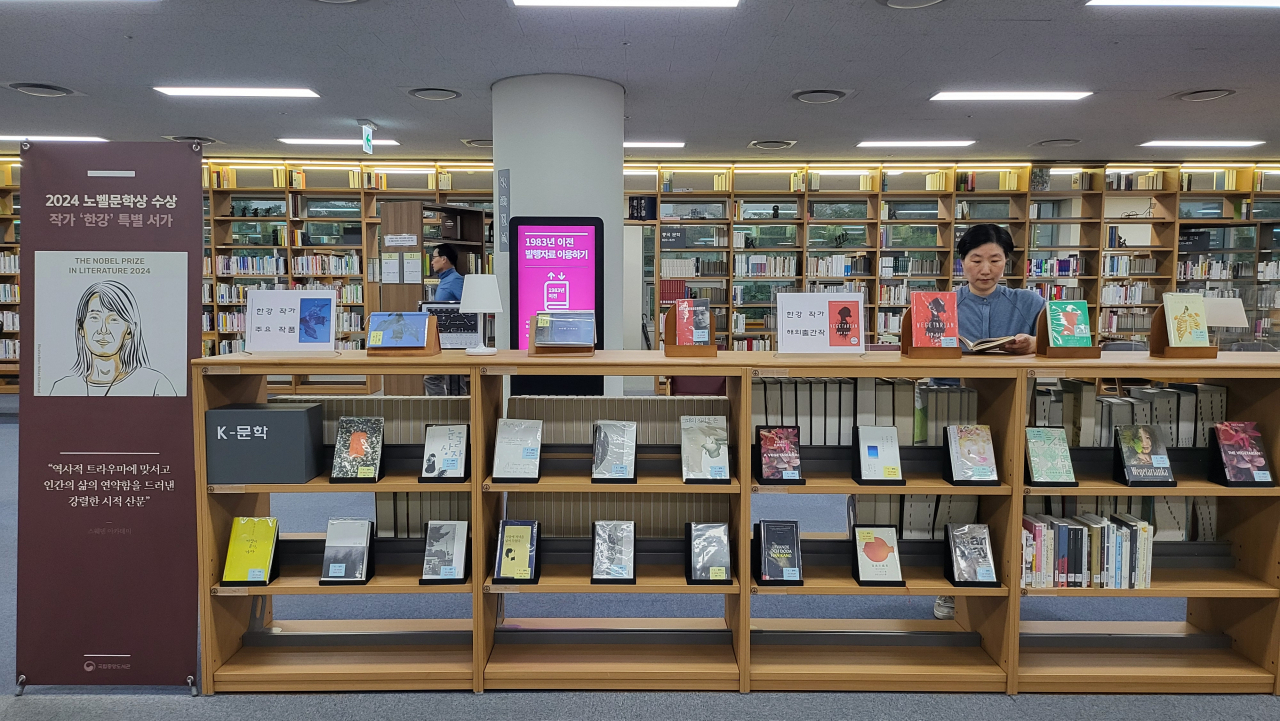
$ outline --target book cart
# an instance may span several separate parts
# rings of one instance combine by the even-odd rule
[[[1170,454],[1178,488],[1127,488],[1077,462],[1079,488],[1029,488],[1022,483],[1027,398],[1036,378],[1114,379],[1201,380],[1227,387],[1229,420],[1256,420],[1268,454],[1280,447],[1280,363],[1270,354],[1230,353],[1215,359],[1150,359],[1143,353],[1104,353],[1101,360],[974,356],[954,361],[902,359],[895,354],[860,359],[725,351],[715,358],[664,358],[659,351],[602,351],[590,358],[532,357],[512,350],[477,359],[450,351],[429,359],[369,358],[360,350],[326,358],[223,356],[193,361],[197,464],[203,692],[458,689],[830,690],[1138,693],[1149,692],[1276,693],[1280,632],[1280,488],[1236,489],[1209,483],[1204,448]],[[461,484],[418,484],[416,475],[392,473],[374,485],[330,484],[326,475],[304,485],[205,486],[204,410],[231,403],[265,401],[267,374],[378,374],[470,373],[472,478]],[[544,467],[538,484],[494,484],[489,478],[494,428],[502,410],[505,376],[550,374],[648,376],[657,374],[726,376],[733,476],[727,486],[684,485],[677,471],[641,471],[635,485],[591,484],[589,474]],[[850,480],[838,447],[804,447],[805,485],[765,486],[751,481],[750,383],[758,377],[897,378],[959,377],[979,394],[979,422],[991,426],[1002,483],[991,487],[954,487],[942,479],[937,449],[903,446],[905,487],[861,486]],[[319,561],[286,567],[280,578],[264,588],[219,588],[232,517],[270,514],[270,492],[385,492],[466,491],[471,498],[472,560],[467,584],[419,587],[408,543],[375,540],[374,555],[401,553],[401,561],[381,564],[368,586],[318,586]],[[902,543],[904,587],[861,587],[851,578],[849,541],[812,534],[802,538],[805,584],[791,587],[759,587],[750,578],[751,499],[757,493],[880,494],[884,492],[979,496],[979,521],[990,526],[1000,588],[955,588],[944,579],[938,545]],[[491,581],[493,544],[506,494],[558,498],[571,506],[597,494],[696,494],[726,497],[735,565],[732,585],[688,586],[671,553],[638,540],[636,586],[595,586],[574,553],[549,547],[539,584],[502,585]],[[1218,497],[1218,543],[1158,543],[1150,589],[1019,588],[1023,504],[1048,494]],[[472,596],[472,618],[453,620],[272,621],[270,598],[285,594],[460,593]],[[722,618],[515,619],[506,617],[503,600],[511,593],[614,593],[622,610],[630,593],[723,595]],[[751,618],[751,596],[771,593],[791,595],[956,595],[956,620]],[[1187,622],[1020,622],[1020,603],[1024,595],[1188,598]],[[289,646],[245,642],[266,626],[279,627]]]

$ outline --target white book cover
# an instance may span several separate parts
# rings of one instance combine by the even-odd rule
[[[372,523],[366,518],[332,518],[328,521],[322,565],[321,580],[336,580],[357,581],[366,580],[368,557]]]
[[[861,478],[871,480],[898,480],[903,479],[899,449],[897,428],[892,427],[866,426],[860,425],[858,429]]]
[[[726,416],[681,416],[681,450],[683,474],[684,479],[730,479],[729,462],[729,441]]]
[[[594,425],[593,463],[592,478],[616,478],[627,479],[634,478],[636,473],[635,465],[637,440],[637,423],[629,421],[598,420]]]
[[[953,477],[957,480],[970,481],[989,481],[998,479],[995,453],[989,426],[983,425],[951,425],[946,428]]]
[[[857,527],[855,531],[855,548],[860,582],[899,582],[903,580],[898,555],[898,543],[895,529],[888,527],[875,527],[869,528]]]
[[[430,425],[426,427],[424,437],[424,452],[421,476],[431,478],[463,478],[466,466],[467,436],[469,428],[465,423],[455,425]]]
[[[465,562],[467,555],[467,521],[427,521],[424,562],[422,578],[429,580],[444,580],[465,578],[466,574]]]
[[[504,418],[498,420],[495,438],[493,473],[494,479],[519,478],[538,478],[539,474],[542,426],[542,420],[509,419]]]
[[[593,524],[594,530],[592,579],[635,579],[635,523],[631,521],[597,521]]]

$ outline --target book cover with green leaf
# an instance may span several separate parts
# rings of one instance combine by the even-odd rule
[[[1089,319],[1088,304],[1082,300],[1052,300],[1047,302],[1049,341],[1051,347],[1089,347],[1093,344]]]
[[[1032,481],[1039,483],[1073,484],[1075,480],[1065,429],[1053,427],[1026,427],[1026,448],[1028,463],[1031,471]]]

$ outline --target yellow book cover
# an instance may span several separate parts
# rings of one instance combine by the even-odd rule
[[[278,520],[273,517],[237,517],[233,520],[226,564],[224,568],[223,583],[260,583],[264,585],[269,581],[275,548],[278,538]]]
[[[1164,309],[1170,347],[1205,347],[1209,345],[1206,314],[1203,296],[1195,293],[1164,293],[1163,298]]]
[[[500,566],[498,575],[502,577],[524,580],[531,578],[530,556],[532,535],[532,527],[523,525],[505,525],[503,534]]]

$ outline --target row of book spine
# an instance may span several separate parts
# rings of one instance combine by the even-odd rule
[[[1088,588],[1133,589],[1151,588],[1153,534],[1151,524],[1128,513],[1116,513],[1106,517],[1093,513],[1086,513],[1067,519],[1046,515],[1024,515],[1022,537],[1023,546],[1022,587],[1041,588]]]
[[[1163,172],[1156,171],[1148,172],[1108,172],[1105,177],[1106,191],[1157,190],[1163,190],[1164,178]]]
[[[241,339],[232,339],[228,340],[222,340],[218,342],[218,351],[217,355],[223,355],[240,352],[244,352],[245,342]]]
[[[20,302],[21,298],[20,293],[20,286],[17,284],[0,284],[0,302],[11,303]]]
[[[956,171],[955,190],[959,192],[975,192],[978,188],[978,171]],[[1018,171],[999,170],[998,175],[998,185],[997,190],[1007,190],[1014,191],[1018,190],[1019,180],[1019,175]]]
[[[326,283],[313,282],[307,283],[299,283],[295,282],[289,288],[293,290],[331,290],[337,292],[338,303],[359,304],[364,303],[363,294],[363,283],[344,283],[340,282]]]
[[[291,288],[288,284],[280,283],[219,283],[215,286],[217,303],[221,304],[242,303],[247,302],[247,290],[286,290]]]
[[[1155,289],[1149,284],[1145,282],[1137,282],[1133,283],[1107,283],[1103,285],[1100,294],[1100,302],[1109,305],[1132,305],[1149,304],[1155,302]]]
[[[777,326],[776,319],[776,315],[769,313],[757,318],[748,318],[744,313],[734,313],[732,316],[732,326],[733,332],[742,333],[748,332],[748,330],[776,330]],[[718,319],[717,321],[717,330],[720,329]],[[724,310],[722,309],[712,309],[715,310]]]
[[[735,277],[795,277],[797,273],[797,260],[794,255],[762,254],[755,254],[750,256],[735,255],[733,259]]]
[[[0,273],[20,273],[19,257],[19,253],[15,252],[4,252],[0,254]]]
[[[736,339],[732,341],[732,350],[739,351],[769,351],[773,350],[774,344],[772,339],[768,338],[748,338],[744,339]]]
[[[337,332],[361,332],[363,329],[363,313],[352,311],[339,312],[334,314],[334,327]]]
[[[728,273],[728,261],[696,257],[692,258],[664,258],[660,259],[661,276],[673,277],[726,277]]]
[[[1072,254],[1066,257],[1039,259],[1027,259],[1026,277],[1074,277],[1082,274],[1083,268],[1083,262],[1080,256]]]
[[[293,273],[301,275],[361,275],[360,256],[353,254],[336,255],[330,254],[315,254],[294,257],[292,261]]]
[[[19,314],[12,311],[0,311],[0,330],[9,331],[19,331]]]
[[[848,281],[841,283],[833,283],[814,280],[809,280],[806,285],[805,292],[812,293],[862,293],[865,297],[868,291],[868,284],[864,281]]]
[[[1038,384],[1032,396],[1026,425],[1036,427],[1061,427],[1066,429],[1068,446],[1077,447],[1110,447],[1113,443],[1114,427],[1122,425],[1151,425],[1160,429],[1170,447],[1207,447],[1215,424],[1227,420],[1227,396],[1225,387],[1200,383],[1172,384],[1168,387],[1126,386],[1122,395],[1099,395],[1095,382],[1072,379],[1062,379],[1049,386]]]
[[[224,276],[244,275],[255,276],[284,276],[288,274],[287,260],[284,256],[272,255],[236,255],[228,256],[218,255],[216,259],[217,275]]]
[[[866,253],[856,253],[851,255],[837,254],[818,256],[808,256],[806,263],[806,274],[810,276],[842,278],[857,275],[871,275],[871,259]]]
[[[901,322],[902,316],[901,312],[887,311],[877,312],[876,321],[877,334],[897,334],[901,333]]]
[[[346,340],[338,339],[335,344],[338,350],[363,350],[365,347],[363,339],[348,339]]]
[[[879,260],[879,277],[914,276],[939,276],[942,271],[942,261],[938,258],[928,259],[906,256],[881,256]]]
[[[1051,168],[1033,168],[1030,173],[1030,180],[1029,189],[1033,192],[1046,192],[1051,190]],[[1084,171],[1070,172],[1070,181],[1069,186],[1071,190],[1092,190],[1092,174]]]
[[[1270,260],[1272,261],[1259,262],[1257,266],[1257,280],[1280,280],[1280,260]]]
[[[1180,190],[1184,192],[1196,190],[1214,190],[1233,191],[1237,190],[1240,171],[1235,169],[1226,169],[1209,172],[1180,172]],[[1209,187],[1205,187],[1201,184],[1195,182],[1197,176],[1202,178],[1207,175],[1211,176]]]
[[[1179,262],[1176,267],[1178,280],[1228,280],[1246,278],[1252,278],[1254,274],[1254,264],[1250,261],[1232,261],[1216,260],[1206,256],[1200,256],[1194,259],[1190,259]]]
[[[18,360],[20,353],[20,340],[14,339],[0,339],[0,359],[5,360]]]
[[[244,312],[238,311],[229,311],[217,313],[217,325],[216,329],[221,332],[246,332],[246,316]],[[213,328],[209,328],[206,330],[213,330]]]
[[[1106,255],[1103,259],[1103,277],[1143,275],[1154,275],[1157,270],[1157,261],[1154,257],[1148,256],[1114,255]]]
[[[1078,286],[1069,286],[1052,283],[1029,283],[1026,287],[1047,300],[1085,300],[1084,289]]]
[[[1099,317],[1099,332],[1106,333],[1146,333],[1150,331],[1152,314],[1148,308],[1122,309],[1115,309],[1109,308],[1101,310]]]

